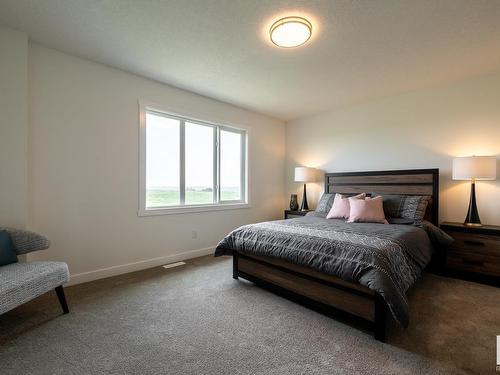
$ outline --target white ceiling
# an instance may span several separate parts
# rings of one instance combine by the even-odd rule
[[[204,95],[283,119],[288,120],[346,105],[416,89],[454,81],[465,77],[489,72],[500,68],[500,0],[319,0],[315,1],[283,0],[186,0],[168,1],[120,0],[0,0],[0,24],[27,32],[33,41]],[[268,30],[273,21],[285,15],[302,15],[312,20],[314,36],[307,44],[296,49],[279,49],[268,41]]]

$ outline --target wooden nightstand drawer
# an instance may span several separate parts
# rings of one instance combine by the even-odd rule
[[[450,255],[454,253],[467,254],[469,253],[486,255],[496,257],[500,257],[500,237],[495,237],[487,235],[455,232],[451,232],[450,234],[455,240],[450,247],[449,251]]]
[[[475,227],[470,227],[466,226],[461,223],[448,223],[441,223],[441,228],[453,237],[454,241],[447,250],[446,255],[446,269],[449,275],[467,279],[468,280],[488,283],[492,285],[497,285],[500,281],[500,226],[487,225]]]
[[[466,254],[450,253],[447,258],[447,263],[446,261],[447,268],[462,271],[472,272],[494,276],[500,276],[500,257],[487,256],[476,254],[470,253]]]

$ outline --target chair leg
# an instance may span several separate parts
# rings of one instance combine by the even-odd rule
[[[59,300],[60,304],[64,314],[68,314],[69,312],[68,306],[66,300],[63,288],[63,286],[62,285],[55,288],[55,291]]]

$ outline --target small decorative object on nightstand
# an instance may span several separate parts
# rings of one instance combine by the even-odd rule
[[[290,210],[295,211],[297,211],[299,207],[298,203],[297,194],[291,194],[290,205]]]
[[[286,219],[290,219],[299,217],[304,216],[306,215],[308,211],[299,211],[289,210],[285,210],[284,213],[284,218]]]
[[[451,244],[447,251],[446,262],[446,269],[448,273],[476,281],[481,281],[491,283],[498,285],[500,278],[500,226],[495,226],[485,225],[477,227],[472,226],[467,226],[461,223],[455,223],[445,222],[439,227],[453,237],[455,241]]]

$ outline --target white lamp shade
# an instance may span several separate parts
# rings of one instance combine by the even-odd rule
[[[473,179],[480,180],[496,180],[496,156],[471,156],[469,157],[460,157],[453,159],[452,176],[453,180],[469,180]]]
[[[311,182],[315,181],[316,177],[316,169],[307,167],[297,167],[295,168],[294,181],[297,182]]]

